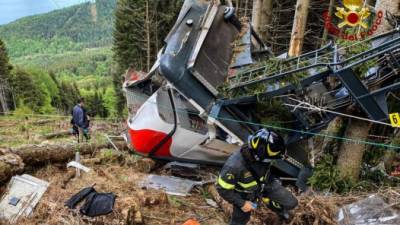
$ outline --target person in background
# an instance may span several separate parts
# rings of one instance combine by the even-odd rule
[[[89,133],[89,129],[90,121],[88,116],[87,115],[86,110],[84,107],[84,99],[80,98],[77,105],[73,107],[72,114],[72,123],[74,132],[78,137],[78,143],[84,142],[83,141],[84,136],[87,142],[90,138]]]

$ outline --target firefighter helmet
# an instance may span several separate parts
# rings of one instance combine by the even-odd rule
[[[254,135],[250,135],[248,139],[248,146],[251,153],[257,161],[262,161],[265,159],[277,159],[281,158],[285,151],[285,144],[283,138],[278,134],[274,132],[264,129],[262,129],[257,131]]]

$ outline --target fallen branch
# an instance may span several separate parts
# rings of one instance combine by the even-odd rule
[[[48,139],[50,139],[62,137],[66,136],[71,135],[70,131],[68,130],[64,130],[66,131],[61,131],[48,134],[44,135],[43,138]]]
[[[61,188],[64,189],[66,188],[66,186],[69,182],[71,180],[75,177],[76,173],[76,170],[72,169],[69,169],[67,173],[62,182]]]
[[[221,208],[226,216],[229,217],[231,216],[233,210],[232,206],[221,197],[216,189],[215,185],[207,185],[206,188],[209,193],[210,193],[214,200]]]
[[[43,125],[49,123],[55,122],[55,120],[53,119],[42,119],[44,120],[40,120],[32,122],[32,125]]]

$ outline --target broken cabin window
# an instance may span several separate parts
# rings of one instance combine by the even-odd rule
[[[157,102],[156,102],[159,115],[162,120],[170,124],[174,124],[174,117],[172,104],[169,97],[168,93],[168,89],[164,87],[161,87],[157,92]]]
[[[205,121],[199,116],[200,112],[182,95],[176,91],[174,91],[174,99],[176,107],[177,114],[178,116],[179,126],[185,129],[199,133],[204,134],[208,133],[207,132],[207,126]]]

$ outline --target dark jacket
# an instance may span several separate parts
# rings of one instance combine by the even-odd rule
[[[246,160],[240,151],[238,151],[230,156],[224,165],[222,169],[218,178],[217,185],[217,189],[222,198],[234,205],[241,208],[244,204],[246,200],[251,202],[256,197],[258,186],[258,184],[253,176],[246,166]],[[262,181],[266,179],[266,175],[269,168],[269,164],[262,162],[253,161],[250,162],[253,169],[255,171]]]
[[[88,119],[86,114],[86,110],[81,106],[79,104],[75,106],[74,107],[72,113],[72,123],[75,125],[84,129],[88,128]]]

